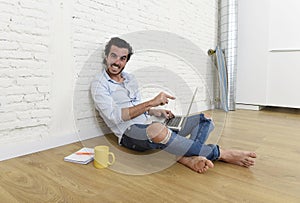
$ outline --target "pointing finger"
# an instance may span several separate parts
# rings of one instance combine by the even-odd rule
[[[166,97],[173,100],[176,99],[175,97],[170,95],[166,94]]]

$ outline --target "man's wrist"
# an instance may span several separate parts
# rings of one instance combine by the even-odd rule
[[[149,112],[152,107],[152,105],[151,101],[147,101],[146,103],[145,101],[145,112],[148,112],[149,114]]]

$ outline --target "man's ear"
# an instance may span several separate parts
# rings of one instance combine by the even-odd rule
[[[103,64],[106,65],[107,65],[107,56],[104,56],[103,60]]]

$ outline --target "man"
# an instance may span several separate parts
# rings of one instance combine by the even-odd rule
[[[197,172],[202,173],[213,167],[212,160],[218,160],[246,167],[254,166],[256,156],[255,152],[222,149],[217,145],[209,144],[209,145],[204,144],[214,127],[213,122],[202,114],[189,116],[184,127],[178,132],[170,130],[164,125],[160,123],[156,123],[146,124],[148,115],[162,116],[166,118],[173,118],[172,112],[168,110],[156,109],[154,107],[167,104],[170,99],[175,99],[174,97],[163,92],[159,93],[156,97],[146,102],[142,102],[138,90],[138,85],[134,76],[123,71],[133,52],[131,46],[125,40],[115,37],[110,40],[106,45],[105,50],[105,57],[103,61],[106,67],[102,72],[97,75],[91,86],[91,92],[96,108],[107,125],[119,139],[119,144],[130,149],[138,151],[145,151],[151,149],[161,149],[178,156],[178,162],[183,164]],[[190,134],[190,138],[185,137]]]

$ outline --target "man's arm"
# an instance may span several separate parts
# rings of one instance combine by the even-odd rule
[[[147,101],[132,107],[122,109],[122,119],[125,121],[132,119],[142,114],[147,111],[148,111],[153,107],[159,106],[160,105],[164,105],[168,103],[168,99],[174,99],[176,98],[163,92],[161,92],[161,93],[151,100]]]

